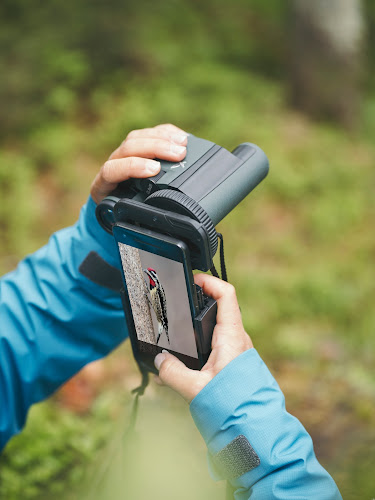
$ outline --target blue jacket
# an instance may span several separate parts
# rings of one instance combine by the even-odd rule
[[[95,218],[95,202],[90,198],[82,210],[77,224],[54,234],[46,246],[24,259],[16,270],[4,276],[0,281],[0,449],[24,426],[28,410],[32,404],[45,399],[86,364],[107,354],[128,336],[119,294],[91,281],[80,273],[79,267],[90,251],[95,251],[110,265],[121,268],[114,238],[101,229]],[[190,407],[193,418],[208,446],[211,472],[215,479],[229,479],[236,492],[236,499],[334,499],[341,498],[334,481],[319,464],[314,454],[311,439],[299,421],[285,411],[283,396],[277,384],[255,350],[251,349],[234,360],[211,381],[193,400]],[[227,474],[224,462],[217,459],[223,449],[241,434],[252,450],[253,468],[245,472],[247,462],[235,463],[240,475]]]

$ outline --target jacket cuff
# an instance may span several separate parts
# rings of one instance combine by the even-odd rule
[[[208,447],[210,472],[215,480],[230,479],[233,488],[248,492],[253,491],[256,498],[265,498],[281,499],[292,498],[342,499],[333,480],[316,459],[311,438],[300,422],[286,411],[284,397],[277,383],[255,349],[246,351],[229,363],[191,402],[190,410],[194,420]]]
[[[211,454],[216,454],[238,436],[239,432],[238,426],[242,424],[248,424],[249,416],[246,411],[241,414],[237,411],[245,402],[246,406],[250,405],[265,404],[265,400],[272,398],[274,392],[279,396],[281,392],[278,385],[259,355],[255,348],[251,348],[240,355],[232,361],[207,384],[192,401],[190,405],[190,411],[197,427],[205,441]]]

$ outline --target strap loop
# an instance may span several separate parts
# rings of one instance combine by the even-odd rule
[[[132,390],[132,394],[136,394],[131,412],[129,425],[123,437],[125,437],[130,434],[134,429],[137,417],[138,411],[139,397],[143,395],[147,386],[149,382],[149,376],[148,372],[142,370],[142,381],[140,386]]]
[[[223,236],[221,233],[217,233],[217,235],[220,240],[220,263],[221,275],[221,279],[227,282],[228,280],[226,265],[225,266],[224,247]],[[213,276],[217,277],[218,278],[220,277],[218,273],[214,264],[213,264],[210,270]]]

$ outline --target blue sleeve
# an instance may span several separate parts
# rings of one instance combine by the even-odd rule
[[[29,407],[48,396],[86,364],[107,354],[127,336],[127,331],[119,294],[96,284],[83,276],[77,269],[90,251],[95,251],[112,266],[121,267],[113,237],[105,232],[95,220],[95,202],[90,198],[83,208],[77,224],[56,233],[51,237],[47,245],[23,260],[16,270],[4,276],[0,281],[0,450],[8,440],[23,427]]]
[[[191,402],[190,410],[194,420],[208,447],[209,466],[211,474],[216,480],[227,479],[220,468],[220,471],[213,457],[239,436],[245,436],[260,460],[259,464],[253,469],[230,481],[235,493],[235,500],[289,500],[293,498],[300,499],[339,500],[341,496],[334,481],[324,468],[319,464],[314,453],[312,440],[300,422],[286,411],[284,397],[278,385],[255,349],[250,349],[228,364]]]

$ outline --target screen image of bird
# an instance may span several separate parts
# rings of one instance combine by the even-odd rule
[[[155,270],[151,268],[142,270],[147,274],[149,281],[150,304],[155,314],[158,324],[158,335],[156,341],[157,345],[164,329],[169,345],[170,343],[168,332],[167,302],[165,293],[164,288]]]
[[[183,264],[156,254],[118,242],[127,290],[137,337],[140,342],[150,344],[192,357],[198,358],[198,355],[191,314]]]

